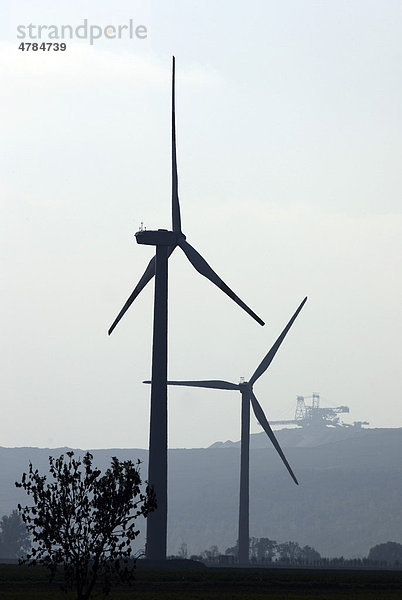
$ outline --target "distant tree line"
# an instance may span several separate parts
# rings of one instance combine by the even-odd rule
[[[265,538],[251,537],[249,547],[249,556],[250,564],[272,566],[302,566],[337,568],[368,568],[372,567],[383,568],[402,568],[402,544],[391,542],[379,544],[371,548],[366,558],[347,559],[342,556],[333,558],[322,557],[318,551],[307,545],[303,547],[296,542],[292,541],[281,543]],[[220,552],[218,546],[214,545],[197,555],[193,554],[189,558],[212,564],[236,564],[238,556],[238,544],[234,546],[227,548],[224,553]],[[177,554],[170,558],[188,558],[187,544],[182,543]]]
[[[22,519],[17,510],[13,510],[9,516],[5,515],[1,517],[0,524],[0,558],[16,559],[21,557],[30,549],[31,545],[30,536]]]
[[[261,538],[251,537],[249,547],[249,559],[251,564],[272,566],[276,565],[330,567],[336,568],[347,567],[358,568],[362,567],[393,568],[402,568],[402,544],[390,541],[376,545],[370,549],[367,557],[363,558],[346,559],[342,556],[333,558],[322,557],[318,551],[307,545],[302,547],[296,542],[292,541],[281,543],[263,537]],[[10,515],[3,515],[0,520],[0,559],[16,559],[25,555],[31,549],[31,538],[27,530],[26,526],[17,510],[13,510]],[[187,545],[184,541],[180,546],[177,553],[169,558],[193,559],[214,564],[228,564],[237,562],[238,548],[237,544],[226,549],[223,555],[216,544],[198,554],[189,556]]]
[[[297,563],[309,564],[321,559],[320,554],[313,548],[309,546],[302,547],[296,542],[291,541],[279,544],[275,541],[265,538],[261,538],[251,537],[249,543],[249,559],[252,564],[270,564],[277,562],[292,564]],[[216,545],[212,546],[208,549],[203,551],[200,555],[193,555],[189,558],[215,563],[227,563],[231,560],[226,560],[222,557],[234,558],[232,562],[237,562],[238,552],[238,545],[226,549],[223,556]]]

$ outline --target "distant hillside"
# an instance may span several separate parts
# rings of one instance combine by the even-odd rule
[[[365,556],[372,545],[390,540],[402,543],[402,429],[365,429],[343,439],[336,440],[331,430],[325,442],[325,431],[310,441],[301,430],[283,430],[276,433],[286,450],[286,454],[300,482],[299,486],[294,485],[275,451],[268,447],[254,447],[250,454],[250,536],[268,537],[279,542],[294,540],[303,545],[312,545],[324,556]],[[231,443],[226,447],[216,447],[201,449],[177,449],[169,451],[169,553],[177,552],[182,541],[187,543],[190,553],[196,553],[216,543],[222,551],[236,541],[239,481],[239,448]],[[29,459],[41,471],[47,471],[47,458],[49,454],[56,456],[67,449],[0,448],[0,516],[11,512],[18,502],[25,503],[24,493],[13,484],[28,467]],[[92,450],[96,464],[103,468],[108,466],[111,456],[143,460],[142,473],[147,476],[147,451],[140,449]],[[264,434],[256,434],[253,438],[253,446],[263,440]]]
[[[372,435],[373,429],[367,429],[355,427],[331,427],[323,426],[313,427],[299,427],[295,428],[274,430],[275,434],[283,447],[314,447],[353,438],[361,439],[363,436]],[[250,448],[266,448],[272,446],[265,432],[250,435]],[[225,442],[216,442],[209,447],[213,448],[240,447],[240,441],[233,442],[229,440]]]

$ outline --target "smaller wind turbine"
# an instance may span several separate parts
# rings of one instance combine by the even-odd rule
[[[198,387],[225,390],[240,390],[242,401],[241,436],[240,496],[239,507],[239,531],[238,535],[239,551],[239,563],[244,564],[248,563],[249,541],[249,457],[250,435],[250,401],[257,419],[280,456],[294,482],[298,485],[298,482],[271,428],[263,410],[253,391],[254,384],[264,373],[270,365],[284,339],[307,300],[307,296],[302,302],[276,341],[261,362],[248,382],[242,381],[238,384],[221,380],[187,381],[167,381],[167,385]],[[152,381],[143,381],[148,384]]]

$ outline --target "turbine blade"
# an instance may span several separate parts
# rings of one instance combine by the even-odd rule
[[[110,335],[120,320],[142,290],[155,274],[155,255],[150,261],[143,275],[135,288],[132,293],[129,297],[126,302],[108,331],[108,335]]]
[[[260,364],[249,381],[252,386],[260,376],[267,370],[280,346],[301,310],[307,300],[307,296],[302,302],[287,325]]]
[[[204,381],[167,381],[167,385],[196,387],[217,389],[228,390],[238,390],[240,389],[239,385],[230,382],[219,380],[206,380]],[[152,380],[147,380],[142,382],[145,383],[150,384]]]
[[[132,293],[129,297],[108,331],[108,335],[110,335],[119,322],[136,298],[155,274],[155,262],[156,260],[155,255],[150,261],[143,275],[135,288]],[[176,246],[170,246],[168,249],[168,259],[176,247]]]
[[[173,231],[181,232],[181,224],[180,209],[178,193],[178,177],[177,170],[176,147],[176,138],[175,115],[175,58],[173,55],[172,70],[172,227]]]
[[[213,283],[225,293],[250,315],[261,325],[264,325],[264,322],[239,298],[223,281],[213,270],[204,259],[188,242],[181,238],[178,243],[178,244],[184,252],[189,260],[197,271]]]
[[[252,406],[256,417],[262,427],[271,441],[285,465],[294,482],[298,485],[298,482],[283,452],[268,422],[265,415],[263,410],[256,397],[252,391],[250,391],[250,397]]]

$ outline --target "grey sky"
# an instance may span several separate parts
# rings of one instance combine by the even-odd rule
[[[226,2],[91,2],[6,2],[8,11],[1,26],[0,80],[2,159],[1,187],[2,355],[0,445],[15,446],[148,447],[149,390],[140,381],[150,376],[153,285],[148,285],[109,339],[106,331],[147,265],[153,249],[137,246],[133,236],[142,220],[147,228],[170,227],[170,74],[172,53],[177,59],[177,125],[179,184],[183,229],[189,240],[226,282],[268,323],[263,329],[193,269],[178,248],[170,259],[170,377],[178,379],[219,378],[235,381],[250,376],[305,295],[310,298],[267,373],[259,380],[255,391],[269,418],[292,418],[297,394],[321,393],[324,404],[351,406],[350,420],[366,420],[378,427],[402,426],[400,348],[401,332],[401,35],[401,2]],[[217,440],[240,439],[240,403],[237,393],[176,389],[169,394],[170,447],[205,446]],[[69,41],[66,53],[20,52],[15,27],[32,22],[79,25],[85,19],[103,25],[134,21],[148,26],[148,40]],[[255,421],[251,431],[261,431]]]

